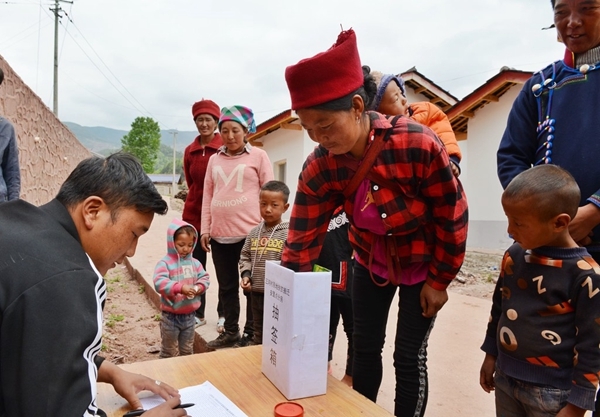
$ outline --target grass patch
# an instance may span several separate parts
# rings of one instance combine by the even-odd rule
[[[117,322],[123,321],[124,319],[124,315],[120,314],[111,314],[109,320],[113,320]]]
[[[119,283],[121,281],[121,277],[120,275],[116,275],[111,278],[107,279],[107,282],[112,283]]]
[[[115,326],[116,322],[120,322],[124,320],[124,315],[120,314],[111,314],[105,324],[107,326],[111,328],[112,328]]]

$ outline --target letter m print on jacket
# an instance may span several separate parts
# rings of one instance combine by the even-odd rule
[[[213,179],[215,184],[219,183],[219,178],[227,185],[237,176],[236,182],[237,181],[235,189],[236,192],[243,192],[243,183],[244,171],[247,164],[238,164],[232,171],[229,175],[226,175],[224,171],[222,166],[215,165],[214,170]]]

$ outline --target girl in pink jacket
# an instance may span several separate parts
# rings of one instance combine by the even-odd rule
[[[192,253],[198,241],[196,229],[190,224],[178,219],[174,219],[167,230],[167,253],[156,265],[153,279],[155,288],[161,297],[161,307],[162,315],[160,328],[161,332],[161,358],[193,354],[193,347],[195,328],[195,312],[201,304],[199,295],[204,294],[209,285],[209,277],[200,261],[194,258]]]

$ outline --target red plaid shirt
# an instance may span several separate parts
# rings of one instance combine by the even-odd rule
[[[387,189],[371,181],[371,191],[387,234],[395,237],[400,264],[405,267],[414,262],[430,262],[427,283],[437,290],[445,289],[458,272],[463,261],[466,247],[467,227],[467,201],[461,185],[452,173],[448,156],[444,146],[431,130],[402,116],[397,122],[393,133],[381,151],[371,169],[387,180],[396,182],[404,193]],[[345,200],[342,192],[355,172],[342,161],[350,155],[333,155],[319,145],[308,157],[299,176],[298,188],[292,212],[288,236],[282,256],[282,265],[296,271],[310,271],[319,256],[331,216],[335,209],[342,204],[353,225],[354,195]],[[352,226],[350,234],[351,244],[361,259],[369,259],[369,254],[377,236],[370,232]],[[378,130],[392,128],[390,122],[383,116],[377,113],[369,113],[371,121],[371,141]]]

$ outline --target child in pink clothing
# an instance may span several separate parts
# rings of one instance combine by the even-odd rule
[[[240,302],[239,297],[239,275],[238,264],[245,239],[252,228],[261,222],[259,203],[260,188],[273,178],[271,164],[265,151],[246,143],[246,135],[255,131],[255,125],[252,111],[248,107],[238,106],[222,108],[218,126],[224,145],[209,159],[204,186],[204,193],[202,206],[201,243],[204,250],[211,251],[219,288],[219,298],[223,304],[225,323],[225,331],[207,345],[212,348],[230,347],[242,340],[239,331]],[[252,312],[249,292],[247,292],[246,324],[244,328],[244,342],[253,338]]]
[[[193,351],[193,347],[195,327],[195,312],[201,304],[199,296],[205,292],[209,285],[209,277],[200,261],[194,258],[192,253],[198,241],[196,229],[190,224],[178,219],[174,219],[167,230],[167,253],[156,265],[153,279],[155,288],[161,297],[161,306],[162,316],[160,328],[161,334],[161,346],[160,357],[164,358],[176,356],[191,355]]]

